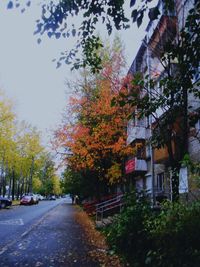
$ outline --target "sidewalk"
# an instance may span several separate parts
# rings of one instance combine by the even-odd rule
[[[52,209],[51,209],[42,216],[28,225],[25,223],[21,226],[16,226],[16,233],[20,227],[23,227],[22,234],[16,234],[16,239],[10,239],[8,243],[2,244],[1,258],[0,267],[14,267],[12,266],[20,267],[24,266],[31,267],[83,267],[103,267],[99,264],[100,263],[90,256],[90,252],[93,246],[89,244],[82,226],[78,224],[75,218],[76,208],[69,204],[65,203],[61,203]],[[8,227],[7,225],[3,225],[1,230],[3,231],[3,227]],[[13,212],[21,209],[13,209]]]
[[[79,225],[80,224],[83,228],[84,229],[87,241],[92,247],[92,249],[89,254],[96,261],[100,263],[100,266],[105,267],[125,267],[120,261],[118,257],[116,255],[112,255],[112,251],[110,251],[105,239],[105,238],[96,228],[95,224],[89,216],[77,206],[74,207],[76,208],[75,219]]]

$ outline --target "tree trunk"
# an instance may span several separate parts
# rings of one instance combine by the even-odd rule
[[[33,171],[34,171],[34,157],[32,157],[32,160],[30,172],[29,185],[29,191],[31,194],[33,189],[32,188]]]
[[[13,168],[12,173],[12,200],[14,200],[15,192],[15,173]]]
[[[171,187],[172,201],[175,202],[179,200],[179,175],[180,165],[177,161],[174,156],[172,145],[172,141],[170,139],[169,142],[167,144],[168,153],[169,157],[169,165],[171,169],[171,178],[170,176],[171,182]]]
[[[172,192],[172,202],[175,202],[179,200],[179,173],[180,167],[176,166],[172,166],[171,175]]]

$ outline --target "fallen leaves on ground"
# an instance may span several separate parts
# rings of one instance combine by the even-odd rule
[[[100,232],[96,230],[94,222],[91,220],[85,212],[77,208],[77,210],[75,214],[75,218],[77,222],[78,223],[82,226],[85,232],[87,240],[89,245],[91,245],[92,249],[89,253],[89,257],[90,255],[95,261],[99,262],[101,267],[123,267],[122,263],[120,261],[118,256],[109,254],[109,248],[106,242],[105,238]]]

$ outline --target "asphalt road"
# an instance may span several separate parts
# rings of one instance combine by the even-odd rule
[[[0,210],[0,267],[28,266],[29,267],[33,266],[37,267],[41,266],[50,267],[95,267],[100,265],[87,256],[90,249],[90,247],[85,239],[83,230],[79,224],[74,220],[74,208],[68,200],[64,199],[60,199],[55,201],[41,201],[38,205],[26,206],[16,206],[9,209]]]

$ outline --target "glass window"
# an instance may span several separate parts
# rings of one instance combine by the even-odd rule
[[[158,190],[164,190],[164,173],[161,173],[157,174],[157,186]]]

